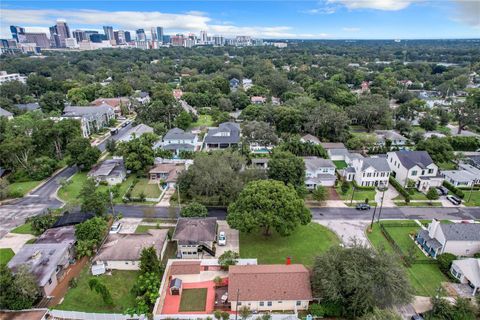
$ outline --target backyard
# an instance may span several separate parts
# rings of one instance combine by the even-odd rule
[[[347,167],[347,163],[345,161],[341,160],[334,160],[333,162],[335,165],[337,170],[338,169],[343,169]]]
[[[11,248],[0,248],[0,266],[5,265],[12,259],[15,254]]]
[[[69,289],[62,303],[56,306],[55,309],[89,312],[108,313],[123,313],[127,308],[135,306],[135,296],[130,292],[135,283],[138,273],[137,271],[123,271],[113,270],[111,276],[107,275],[102,275],[97,277],[108,289],[111,294],[113,301],[113,305],[111,306],[105,304],[99,294],[91,290],[87,284],[91,277],[89,268],[85,267],[78,278],[77,286]]]
[[[208,288],[196,288],[194,289],[183,289],[182,291],[180,304],[179,311],[182,312],[201,311],[205,311],[206,307],[206,303]]]
[[[416,295],[427,296],[431,296],[435,294],[437,288],[441,286],[441,283],[448,281],[447,277],[442,273],[436,264],[427,264],[419,263],[412,265],[406,269],[408,277]],[[415,246],[413,241],[409,236],[410,233],[416,233],[420,227],[418,226],[413,226],[414,221],[387,221],[384,225],[390,235],[400,248],[402,254],[408,254],[409,251],[414,252],[414,256],[418,259],[429,259],[423,254],[419,248]],[[375,222],[372,232],[367,234],[369,240],[376,249],[384,249],[387,253],[394,254],[395,252],[392,246],[381,232],[379,225]]]
[[[336,235],[327,228],[316,223],[311,223],[305,226],[300,226],[289,236],[283,237],[274,232],[270,236],[266,237],[259,231],[250,234],[240,233],[240,256],[243,258],[257,258],[259,264],[266,264],[285,263],[286,257],[291,257],[293,263],[300,263],[312,267],[315,257],[325,251],[332,246],[340,244],[340,242]]]
[[[204,126],[208,127],[213,126],[213,122],[212,117],[211,115],[198,115],[198,120],[190,125],[190,128],[192,128]]]

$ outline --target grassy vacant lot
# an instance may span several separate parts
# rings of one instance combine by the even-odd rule
[[[375,197],[376,191],[374,190],[362,190],[356,189],[354,193],[353,201],[354,200],[364,202],[367,197],[369,199],[369,203],[371,203],[375,201]],[[350,188],[346,194],[343,194],[341,190],[340,186],[336,188],[336,190],[340,198],[345,201],[350,201],[352,197],[353,189],[354,188]]]
[[[156,184],[150,184],[148,183],[149,179],[143,178],[138,181],[133,188],[131,193],[133,198],[139,198],[141,193],[143,192],[147,198],[157,198],[160,196],[161,192],[160,187]]]
[[[180,312],[199,311],[205,311],[206,306],[207,288],[198,288],[194,289],[183,289],[181,294],[181,298],[179,310]]]
[[[15,195],[22,196],[26,194],[31,190],[40,184],[43,180],[39,180],[41,181],[32,181],[18,182],[14,182],[8,185],[8,193],[11,194]]]
[[[0,248],[0,266],[2,265],[6,265],[13,257],[15,254],[11,248]]]
[[[31,223],[27,223],[23,225],[21,225],[12,230],[11,233],[24,234],[30,234],[34,235],[34,233],[32,229]]]
[[[440,287],[442,282],[448,281],[447,277],[440,271],[437,265],[433,264],[413,264],[410,268],[406,268],[407,275],[416,295],[427,296],[433,296],[437,288]],[[413,244],[413,240],[410,239],[408,234],[419,229],[416,227],[387,227],[388,231],[404,252],[408,251],[409,241]],[[377,249],[384,249],[387,253],[394,254],[395,252],[390,244],[383,235],[377,223],[375,223],[372,233],[367,233],[368,238],[372,244]],[[401,225],[403,223],[413,221],[388,221],[388,223]],[[419,257],[425,257],[417,247],[417,253]]]
[[[469,201],[470,194],[470,190],[463,190],[463,191],[465,194],[464,200],[463,204],[467,206],[480,206],[480,190],[473,190],[472,193],[470,200],[470,201],[467,202],[468,199]]]
[[[332,246],[339,244],[339,240],[333,232],[323,226],[316,223],[311,223],[305,226],[299,226],[289,237],[282,237],[274,232],[270,237],[265,237],[260,231],[250,234],[240,233],[240,256],[243,258],[257,258],[259,264],[265,264],[284,263],[287,257],[291,257],[293,263],[301,263],[312,267],[315,257],[325,251]]]
[[[208,115],[198,115],[198,120],[190,125],[191,128],[203,126],[208,126],[206,127],[213,126],[213,123],[212,116]]]
[[[335,165],[337,169],[343,169],[347,167],[347,163],[345,161],[341,160],[335,160],[337,161],[333,161],[333,162]]]
[[[55,307],[56,309],[77,311],[105,313],[123,313],[127,308],[135,306],[135,298],[130,291],[134,284],[138,275],[138,271],[123,271],[113,270],[111,276],[107,275],[98,276],[99,280],[109,289],[113,300],[113,306],[106,305],[99,294],[91,290],[88,285],[88,281],[92,277],[89,272],[89,268],[85,267],[78,278],[78,285],[74,288],[70,288],[65,297],[63,302]]]

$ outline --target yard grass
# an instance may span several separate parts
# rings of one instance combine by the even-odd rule
[[[214,123],[211,115],[198,115],[198,120],[190,125],[190,128],[205,126],[209,127],[214,125],[212,124]]]
[[[10,231],[11,233],[24,234],[30,234],[34,235],[34,233],[32,229],[31,223],[26,223],[24,224],[19,226]]]
[[[480,190],[473,190],[472,193],[471,198],[470,195],[470,191],[468,190],[462,190],[465,194],[464,200],[463,203],[466,206],[480,206]],[[470,201],[467,202],[467,200],[469,200],[469,197],[470,199]]]
[[[335,165],[337,169],[343,169],[347,167],[347,163],[345,161],[341,160],[336,160],[332,162],[335,164]]]
[[[113,202],[119,204],[123,204],[123,203],[122,199],[125,194],[130,186],[131,186],[135,177],[134,175],[130,175],[130,176],[126,178],[127,179],[120,184],[119,185],[119,189],[118,196],[117,196],[113,198]],[[108,192],[109,188],[108,186],[103,185],[99,185],[97,190]],[[114,186],[110,187],[111,188]]]
[[[354,200],[360,201],[364,202],[366,198],[368,198],[370,203],[375,201],[375,197],[376,191],[374,190],[370,190],[356,189],[354,193],[353,201]],[[342,200],[345,201],[350,201],[352,197],[353,189],[354,188],[350,188],[346,194],[342,194],[341,187],[337,187],[336,189],[337,193]]]
[[[0,248],[0,266],[6,265],[13,257],[15,254],[11,248]]]
[[[156,184],[150,184],[148,183],[149,179],[143,178],[138,181],[132,189],[131,193],[133,198],[140,198],[140,194],[143,192],[146,198],[157,198],[160,196],[161,192],[160,187]]]
[[[412,266],[406,269],[407,275],[416,295],[427,296],[432,296],[436,293],[436,289],[441,286],[442,282],[448,281],[448,279],[440,270],[436,264],[413,264]],[[378,250],[382,249],[389,254],[395,254],[393,248],[381,232],[379,225],[375,222],[372,232],[366,234],[371,244]],[[420,228],[413,227],[386,227],[390,234],[401,248],[402,252],[406,247],[408,251],[408,240],[412,243],[414,242],[408,237],[408,232]],[[389,221],[384,223],[398,224],[400,226],[404,222],[410,223],[414,221]],[[417,250],[421,257],[425,257],[418,248]],[[398,263],[402,263],[399,259]]]
[[[34,181],[16,182],[10,183],[7,188],[8,188],[8,194],[11,194],[19,197],[23,196],[33,189],[34,188],[38,186],[43,180],[38,180],[40,181]]]
[[[429,200],[426,196],[426,195],[422,193],[415,189],[409,189],[414,191],[411,193],[409,192],[410,196],[410,200],[424,200],[428,201]],[[401,195],[399,195],[392,200],[404,200],[404,197]],[[406,190],[408,191],[410,190]]]
[[[207,294],[208,288],[196,288],[194,289],[183,289],[181,294],[181,298],[179,310],[180,312],[199,311],[205,311]]]
[[[56,306],[56,309],[76,311],[103,313],[123,313],[127,308],[135,306],[135,296],[130,292],[136,281],[138,271],[125,271],[113,270],[111,276],[107,275],[96,276],[108,289],[111,294],[113,301],[113,305],[111,306],[105,304],[99,294],[91,290],[88,285],[89,278],[92,278],[89,267],[85,267],[78,278],[78,283],[76,287],[69,289],[62,303]]]
[[[424,202],[411,202],[407,203],[404,201],[394,201],[395,205],[397,206],[401,206],[420,207],[442,207],[442,203],[437,201],[438,202],[433,201],[433,202],[428,201]]]
[[[315,257],[331,247],[340,243],[339,239],[332,231],[321,225],[316,223],[311,223],[305,226],[299,226],[290,236],[282,237],[275,232],[266,238],[261,231],[256,231],[250,234],[244,233],[240,233],[240,256],[243,258],[257,258],[259,264],[267,264],[284,263],[287,257],[291,257],[294,263],[299,263],[312,267]]]

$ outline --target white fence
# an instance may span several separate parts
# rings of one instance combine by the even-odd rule
[[[133,317],[129,315],[104,313],[90,313],[73,311],[57,310],[50,310],[49,312],[50,316],[53,316],[53,319],[58,319],[81,320],[145,320],[148,318],[144,315],[134,315]]]

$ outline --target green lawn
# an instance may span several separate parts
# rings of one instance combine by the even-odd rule
[[[289,237],[282,237],[274,232],[271,236],[267,237],[263,236],[261,231],[254,232],[250,234],[240,233],[240,256],[243,258],[257,258],[259,264],[266,264],[285,263],[286,257],[291,257],[293,262],[304,264],[307,266],[312,266],[316,256],[324,252],[333,245],[337,245],[341,242],[334,233],[322,225],[315,223],[311,223],[305,226],[299,226]]]
[[[409,189],[414,191],[412,192],[414,193],[410,193],[412,191],[406,190],[409,191],[410,197],[411,200],[428,200],[428,199],[425,194],[422,193],[415,189]],[[404,200],[404,198],[403,196],[399,194],[398,196],[393,199],[395,200]]]
[[[467,206],[480,206],[480,190],[473,190],[472,192],[471,199],[470,196],[470,190],[462,190],[465,194],[464,200],[463,204]],[[470,198],[470,201],[466,201]]]
[[[12,194],[12,196],[19,197],[21,197],[28,193],[31,190],[39,185],[43,180],[39,180],[41,181],[32,181],[18,182],[14,182],[8,185],[8,194]]]
[[[15,254],[11,248],[0,248],[0,266],[2,265],[6,265],[13,257]]]
[[[410,234],[416,234],[420,228],[418,225],[414,226],[404,226],[400,223],[395,223],[398,227],[385,226],[385,228],[390,235],[394,240],[400,248],[402,250],[403,254],[407,254],[410,248],[416,248],[415,253],[416,258],[426,258],[422,251],[416,247],[415,242],[410,238]],[[390,223],[388,220],[384,223]],[[408,221],[409,223],[414,222],[412,221]]]
[[[333,162],[335,165],[337,169],[343,169],[347,167],[347,163],[345,161],[341,160],[335,160],[337,161],[333,161]]]
[[[375,201],[375,197],[376,191],[374,190],[362,190],[356,189],[354,193],[353,201],[354,200],[364,202],[367,197],[369,199],[369,203],[371,203]],[[350,188],[346,194],[342,194],[340,186],[336,188],[337,193],[342,200],[346,201],[350,201],[352,197],[353,189],[354,188]]]
[[[90,273],[90,269],[87,265],[82,271],[78,279],[78,285],[74,288],[70,288],[66,295],[62,304],[55,306],[56,309],[77,311],[103,313],[123,313],[127,308],[135,306],[135,296],[130,292],[136,281],[138,271],[123,271],[113,270],[111,276],[107,275],[97,276],[100,281],[107,287],[111,294],[113,301],[113,306],[106,305],[103,301],[99,294],[91,290],[88,285],[88,281],[92,277]]]
[[[404,201],[394,201],[395,205],[400,206],[420,207],[442,207],[442,203],[440,202],[434,202],[436,201],[431,202],[427,201],[428,202],[411,202],[407,203]]]
[[[203,126],[205,126],[210,127],[208,126],[213,126],[213,121],[212,116],[208,115],[198,115],[198,120],[190,125],[191,128]]]
[[[121,183],[118,188],[119,188],[118,196],[117,196],[113,198],[113,202],[119,204],[123,204],[123,203],[122,199],[125,194],[130,186],[131,186],[135,177],[134,175],[130,175],[130,176],[126,178],[126,180]],[[103,191],[107,191],[108,193],[109,187],[109,186],[102,185],[98,185],[98,190]],[[112,187],[109,188],[113,188],[113,185]]]
[[[407,275],[416,295],[427,296],[431,296],[435,294],[437,288],[441,286],[441,282],[448,281],[447,277],[440,271],[437,265],[433,264],[413,264],[410,268],[406,268]],[[367,234],[369,240],[376,249],[383,248],[387,253],[394,254],[395,252],[390,244],[381,232],[377,223],[375,223],[372,232]],[[413,227],[388,227],[388,231],[398,244],[402,247],[408,248],[408,241],[413,242],[408,236],[408,232],[419,228]],[[388,221],[388,223],[400,224],[411,221]],[[425,257],[418,248],[418,253]]]
[[[11,231],[11,233],[24,234],[30,234],[34,235],[34,233],[32,229],[31,223],[27,223],[19,226],[15,228]]]
[[[139,180],[135,185],[132,190],[132,197],[137,198],[139,198],[142,191],[144,191],[143,192],[147,198],[158,198],[162,192],[157,184],[149,184],[148,182],[149,180],[145,178],[142,179],[139,179]]]
[[[196,288],[194,289],[183,289],[181,294],[181,298],[179,310],[180,312],[199,311],[205,311],[207,294],[208,288]]]

